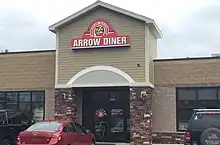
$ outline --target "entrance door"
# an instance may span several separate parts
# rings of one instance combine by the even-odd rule
[[[127,127],[128,126],[127,122],[129,119],[129,91],[127,87],[125,88],[104,88],[102,89],[98,88],[88,89],[83,90],[83,125],[94,133],[98,142],[126,142],[128,138],[129,135],[130,138],[130,132]]]

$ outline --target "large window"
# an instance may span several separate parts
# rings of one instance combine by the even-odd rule
[[[12,92],[0,92],[0,109],[11,109],[23,112],[24,113],[27,115],[29,120],[35,120],[36,122],[42,120],[44,120],[44,105],[45,95],[44,91],[24,91],[20,92],[14,91]]]
[[[220,108],[220,87],[195,87],[191,88],[178,88],[176,89],[177,97],[177,105],[176,110],[177,114],[177,129],[178,131],[182,131],[186,130],[187,126],[193,112],[193,109],[200,108],[208,108],[206,109],[215,108]]]

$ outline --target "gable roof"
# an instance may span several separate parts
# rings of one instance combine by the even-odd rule
[[[157,38],[162,38],[162,33],[158,27],[153,19],[143,16],[127,10],[123,9],[107,3],[103,2],[99,0],[97,0],[97,1],[90,5],[75,13],[65,18],[50,26],[49,25],[49,30],[55,33],[56,33],[56,29],[64,25],[70,21],[71,21],[80,16],[98,7],[103,7],[119,13],[129,16],[134,18],[145,22],[153,33]]]

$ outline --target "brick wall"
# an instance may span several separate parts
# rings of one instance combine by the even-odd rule
[[[151,108],[152,100],[151,102],[152,96],[152,89],[148,87],[133,87],[135,88],[130,88],[130,109],[131,129],[131,134],[130,132],[131,143],[129,144],[136,145],[141,145],[145,144],[148,145],[152,144],[152,115]]]

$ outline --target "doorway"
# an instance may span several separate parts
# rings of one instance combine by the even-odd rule
[[[83,126],[88,129],[92,131],[96,137],[96,141],[99,142],[129,142],[130,136],[130,122],[129,124],[130,118],[130,113],[129,92],[129,88],[127,87],[118,87],[116,88],[84,88],[82,92],[83,101],[82,104],[82,118]]]

